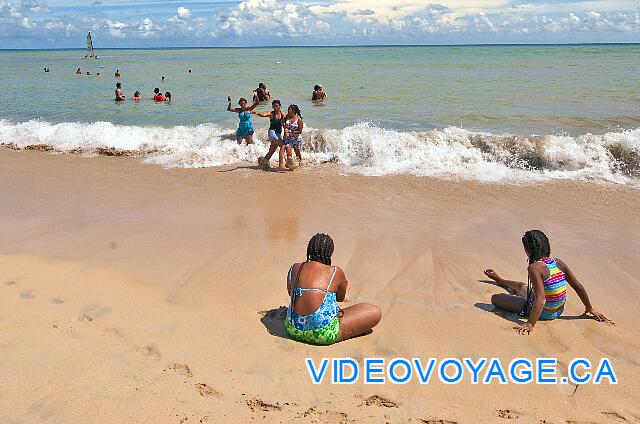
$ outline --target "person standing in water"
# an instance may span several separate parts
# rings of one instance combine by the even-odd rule
[[[115,74],[114,72],[114,77],[116,78],[120,78],[121,76],[119,69],[116,69]]]
[[[528,284],[505,279],[492,269],[485,269],[484,274],[491,279],[514,294],[494,294],[491,299],[492,304],[497,308],[507,311],[516,313],[523,317],[528,318],[527,322],[513,327],[519,334],[530,334],[539,320],[548,321],[555,320],[563,314],[566,301],[566,287],[567,283],[575,290],[585,307],[584,316],[591,315],[595,320],[609,324],[614,324],[611,320],[593,308],[586,290],[577,279],[568,265],[558,258],[550,258],[550,244],[548,238],[541,230],[529,230],[522,237],[523,248],[528,258]]]
[[[251,113],[259,103],[255,102],[249,107],[247,107],[247,101],[244,97],[239,99],[239,108],[232,108],[231,97],[228,95],[228,104],[227,111],[238,114],[239,120],[239,124],[236,133],[236,138],[239,145],[245,140],[247,144],[253,144],[253,139],[254,129],[251,120]]]
[[[161,102],[164,100],[162,94],[159,89],[159,88],[155,87],[154,92],[153,100],[157,102]]]
[[[259,166],[264,169],[269,169],[269,162],[276,149],[279,149],[279,162],[278,171],[285,171],[284,162],[284,150],[282,136],[282,124],[284,119],[284,115],[281,110],[281,102],[277,99],[272,102],[273,109],[270,113],[260,112],[251,112],[259,116],[270,119],[270,124],[268,132],[268,138],[270,142],[270,147],[266,156],[258,159]]]
[[[302,140],[303,122],[300,110],[298,106],[294,104],[288,105],[287,115],[284,122],[284,132],[283,143],[286,149],[287,158],[286,165],[288,169],[293,170],[294,166],[292,156],[292,150],[294,151],[298,159],[299,165],[302,165],[302,159],[300,147]]]
[[[325,100],[327,96],[326,93],[321,85],[316,85],[315,84],[314,89],[312,96],[312,100],[315,101],[320,101]]]
[[[253,91],[253,99],[254,103],[259,102],[267,101],[270,100],[270,92],[267,87],[264,83],[260,82],[257,89]]]
[[[115,97],[115,101],[123,101],[126,99],[123,93],[120,82],[118,82],[117,84],[116,82]]]

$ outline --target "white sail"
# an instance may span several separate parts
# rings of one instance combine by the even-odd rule
[[[92,39],[91,34],[92,33],[88,32],[86,42],[86,49],[87,51],[84,57],[87,58],[93,58],[97,59],[98,57],[95,53],[93,47]]]

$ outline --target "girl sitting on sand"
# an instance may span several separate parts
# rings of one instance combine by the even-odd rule
[[[268,169],[270,159],[277,148],[280,147],[279,154],[279,162],[278,171],[285,171],[284,162],[284,150],[282,136],[282,129],[284,116],[281,110],[281,102],[277,99],[272,102],[273,109],[270,113],[260,112],[250,112],[261,117],[270,118],[270,124],[268,132],[268,138],[270,142],[270,147],[267,155],[258,159],[259,166],[264,169]]]
[[[341,311],[337,303],[347,300],[348,282],[342,269],[331,265],[331,258],[334,248],[333,240],[327,234],[315,234],[308,243],[306,262],[293,264],[288,272],[287,288],[290,298],[285,325],[286,331],[292,339],[309,344],[328,345],[367,333],[381,321],[382,313],[380,307],[367,303],[362,303],[350,306]]]
[[[593,309],[586,291],[573,274],[571,270],[564,262],[557,258],[550,258],[550,246],[548,238],[541,230],[530,230],[525,233],[522,239],[525,252],[528,257],[528,283],[526,287],[524,283],[501,278],[492,268],[484,271],[486,276],[515,294],[494,294],[491,299],[492,304],[497,308],[515,313],[528,318],[527,322],[514,327],[520,334],[530,334],[538,320],[554,320],[562,315],[566,299],[566,282],[577,292],[585,307],[584,315],[593,315],[597,321],[615,324],[602,314]]]
[[[284,124],[284,134],[283,143],[286,149],[287,157],[286,167],[292,171],[294,167],[292,157],[292,149],[294,150],[299,162],[299,165],[302,165],[302,160],[300,148],[302,140],[303,122],[300,110],[298,106],[294,104],[288,106],[287,115]]]
[[[251,119],[251,111],[259,104],[255,101],[251,106],[247,108],[247,100],[244,98],[240,98],[239,101],[240,108],[231,108],[231,98],[229,95],[228,100],[228,104],[227,111],[237,113],[240,121],[236,133],[237,143],[241,145],[243,138],[247,144],[252,144],[254,131]]]

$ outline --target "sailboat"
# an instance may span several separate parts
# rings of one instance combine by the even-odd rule
[[[86,42],[86,48],[87,52],[84,57],[85,59],[87,58],[91,58],[98,59],[98,55],[94,52],[91,34],[90,30],[87,35]]]

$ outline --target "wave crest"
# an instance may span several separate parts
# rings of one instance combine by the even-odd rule
[[[314,163],[336,162],[364,175],[406,174],[487,181],[520,182],[554,179],[574,179],[636,184],[640,182],[640,128],[597,135],[587,134],[576,137],[552,135],[517,136],[474,132],[455,127],[419,132],[403,132],[386,129],[367,123],[359,123],[342,129],[307,129],[303,136],[303,150],[307,159]],[[51,124],[43,121],[32,121],[16,123],[0,119],[0,144],[18,149],[33,149],[90,154],[135,156],[168,167],[205,167],[226,165],[255,160],[266,153],[266,130],[256,131],[256,144],[249,146],[238,146],[235,142],[234,130],[211,124],[165,128],[155,127],[119,126],[108,122]]]

